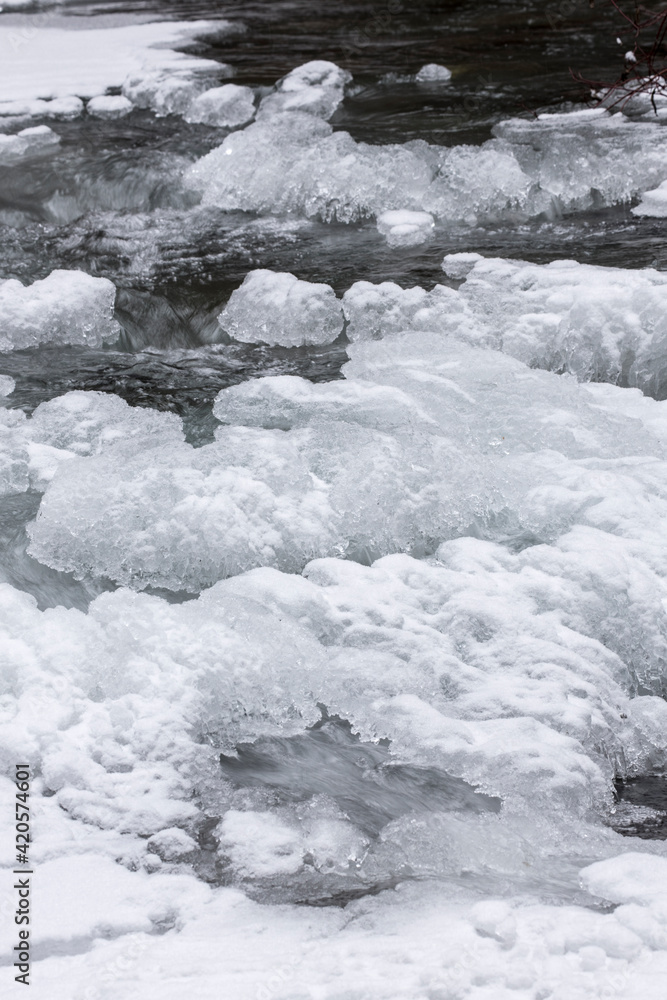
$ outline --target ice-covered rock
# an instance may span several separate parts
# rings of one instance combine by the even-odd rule
[[[79,97],[72,95],[56,98],[46,103],[45,113],[50,117],[66,120],[77,118],[83,113],[84,107],[83,101]]]
[[[234,340],[247,343],[261,343],[291,347],[311,344],[329,344],[339,336],[343,328],[343,316],[340,303],[329,285],[301,281],[291,274],[259,269],[248,273],[239,289],[235,290],[218,318],[221,328]]]
[[[260,115],[264,116],[289,111],[302,111],[328,120],[344,98],[345,85],[352,80],[351,74],[343,70],[334,63],[323,60],[313,60],[294,69],[276,84],[275,91],[262,99],[260,106]]]
[[[92,116],[103,119],[116,119],[124,117],[131,112],[133,106],[126,96],[118,95],[100,95],[91,99],[86,106],[87,113]]]
[[[431,63],[423,66],[417,73],[415,78],[418,83],[445,83],[451,80],[452,73],[448,68],[439,64]]]
[[[378,216],[377,223],[378,230],[387,240],[390,246],[408,246],[417,245],[427,241],[431,235],[434,227],[433,217],[427,213],[401,210],[383,212]]]
[[[478,322],[462,296],[447,286],[437,285],[429,292],[418,286],[406,289],[393,282],[383,282],[377,285],[364,281],[357,281],[345,293],[342,300],[345,317],[348,323],[346,334],[351,341],[377,340],[389,334],[410,330],[438,331],[474,337],[478,329]]]
[[[114,318],[115,287],[109,279],[93,277],[80,271],[55,270],[46,278],[26,287],[17,280],[10,279],[0,283],[0,350],[7,351],[45,344],[84,344],[92,347],[117,340],[121,330]]]
[[[0,134],[0,166],[10,166],[15,163],[52,150],[61,141],[59,135],[46,125],[43,125],[24,129],[13,135]]]
[[[253,118],[255,112],[254,93],[251,88],[232,84],[225,85],[207,90],[200,94],[189,106],[184,116],[186,121],[222,127],[234,127],[245,124]]]

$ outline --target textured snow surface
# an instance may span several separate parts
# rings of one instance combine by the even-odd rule
[[[629,121],[626,117],[599,110],[540,116],[536,121],[510,120],[495,127],[495,138],[479,146],[431,146],[422,140],[378,147],[353,140],[347,132],[335,132],[325,122],[300,108],[284,114],[279,92],[263,101],[276,101],[274,114],[267,118],[262,110],[260,120],[227,138],[222,145],[198,161],[186,175],[186,182],[202,195],[204,203],[224,208],[279,214],[289,212],[343,223],[393,210],[424,211],[444,222],[479,222],[547,216],[625,202],[667,179],[667,134],[659,125]],[[616,169],[620,159],[625,169]]]
[[[0,351],[20,349],[44,343],[57,344],[79,344],[94,347],[117,340],[121,329],[113,317],[116,290],[112,282],[104,278],[95,278],[81,271],[55,270],[47,277],[25,287],[16,278],[0,282]]]
[[[193,21],[189,22],[168,21],[164,22],[131,24],[119,27],[68,29],[63,27],[30,25],[23,30],[0,25],[0,113],[20,113],[16,102],[24,102],[27,113],[40,114],[39,107],[31,111],[29,101],[75,96],[87,98],[103,95],[110,88],[120,87],[128,77],[147,77],[151,74],[169,77],[216,75],[220,69],[219,63],[172,51],[196,38],[228,29],[228,22]],[[14,107],[2,106],[14,101]]]
[[[219,325],[233,340],[249,343],[263,343],[290,347],[311,344],[327,344],[333,342],[343,330],[343,315],[341,305],[330,286],[300,280],[291,274],[261,269],[249,272],[239,289],[235,290],[218,318]]]

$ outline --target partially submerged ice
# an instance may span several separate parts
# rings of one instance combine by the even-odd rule
[[[540,116],[536,121],[510,120],[495,126],[495,138],[479,146],[431,146],[422,141],[376,146],[354,141],[348,133],[335,131],[320,118],[299,108],[287,113],[276,104],[270,117],[261,112],[260,119],[202,158],[185,175],[186,184],[201,194],[203,203],[225,209],[277,214],[291,212],[328,221],[348,222],[397,210],[426,212],[448,223],[471,223],[550,216],[629,201],[667,178],[667,139],[663,128],[655,124],[633,122],[621,115],[599,110]],[[626,164],[623,171],[616,169],[619,158]]]
[[[0,351],[7,351],[35,346],[44,343],[56,345],[75,344],[97,347],[106,342],[115,342],[120,334],[120,327],[114,318],[115,287],[109,279],[93,277],[80,271],[56,270],[45,278],[25,287],[18,280],[10,279],[0,282]]]
[[[36,156],[47,154],[60,143],[60,136],[47,126],[43,125],[21,130],[15,134],[0,134],[0,166],[11,166],[19,162],[23,162]]]
[[[341,306],[330,286],[298,280],[293,274],[260,269],[248,273],[239,289],[235,290],[218,319],[220,326],[233,340],[248,343],[262,343],[289,347],[332,343],[343,330],[343,316]]]
[[[273,92],[262,99],[259,112],[263,116],[290,111],[300,111],[328,120],[343,100],[345,87],[352,79],[351,73],[343,70],[334,63],[323,60],[313,60],[294,69],[277,83]]]
[[[187,122],[199,123],[223,127],[234,127],[245,124],[255,116],[255,102],[254,93],[251,88],[232,84],[226,84],[219,87],[208,89],[195,98],[188,107],[184,116]]]
[[[409,246],[418,245],[427,241],[432,234],[434,226],[433,217],[427,213],[402,210],[383,212],[377,219],[378,231],[385,237],[390,246]]]

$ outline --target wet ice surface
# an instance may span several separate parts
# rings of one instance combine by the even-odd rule
[[[101,999],[179,1000],[185,987],[204,999],[327,996],[379,1000],[657,995],[667,951],[665,812],[665,456],[664,220],[659,210],[667,140],[655,119],[580,115],[535,119],[531,112],[570,112],[580,95],[567,70],[614,76],[618,46],[586,5],[565,15],[536,4],[421,3],[417,11],[393,2],[383,5],[152,3],[66,6],[46,22],[1,14],[0,25],[28,33],[43,27],[123,27],[135,18],[243,20],[246,31],[192,43],[187,58],[217,61],[200,76],[140,72],[86,109],[84,91],[0,119],[0,280],[0,332],[7,340],[0,364],[0,556],[4,764],[29,757],[35,770],[36,859],[41,887],[34,941],[45,997],[67,1000],[94,987]],[[57,277],[62,269],[97,291],[85,300]]]

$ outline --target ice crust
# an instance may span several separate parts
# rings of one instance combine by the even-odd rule
[[[239,289],[235,290],[218,318],[219,326],[234,340],[247,343],[263,343],[288,347],[331,343],[342,333],[343,317],[341,305],[330,286],[299,280],[292,274],[260,269],[248,273]]]
[[[57,345],[78,344],[94,347],[117,340],[121,329],[114,318],[115,288],[112,282],[104,278],[97,278],[80,271],[56,270],[47,277],[25,287],[16,278],[0,282],[0,352],[30,347],[45,343]]]
[[[665,180],[667,140],[663,128],[600,110],[541,116],[536,121],[510,120],[495,127],[495,138],[479,146],[431,146],[421,140],[399,145],[372,146],[355,140],[300,109],[287,114],[276,107],[276,113],[257,121],[197,162],[186,175],[186,183],[201,194],[204,203],[225,209],[277,214],[292,212],[310,217],[347,222],[396,210],[426,212],[447,223],[472,223],[550,216],[626,202]],[[620,157],[626,166],[621,172],[615,167]]]
[[[433,230],[434,224],[433,217],[427,213],[400,210],[381,213],[377,220],[378,230],[387,240],[390,246],[408,246],[417,245],[427,241]]]

